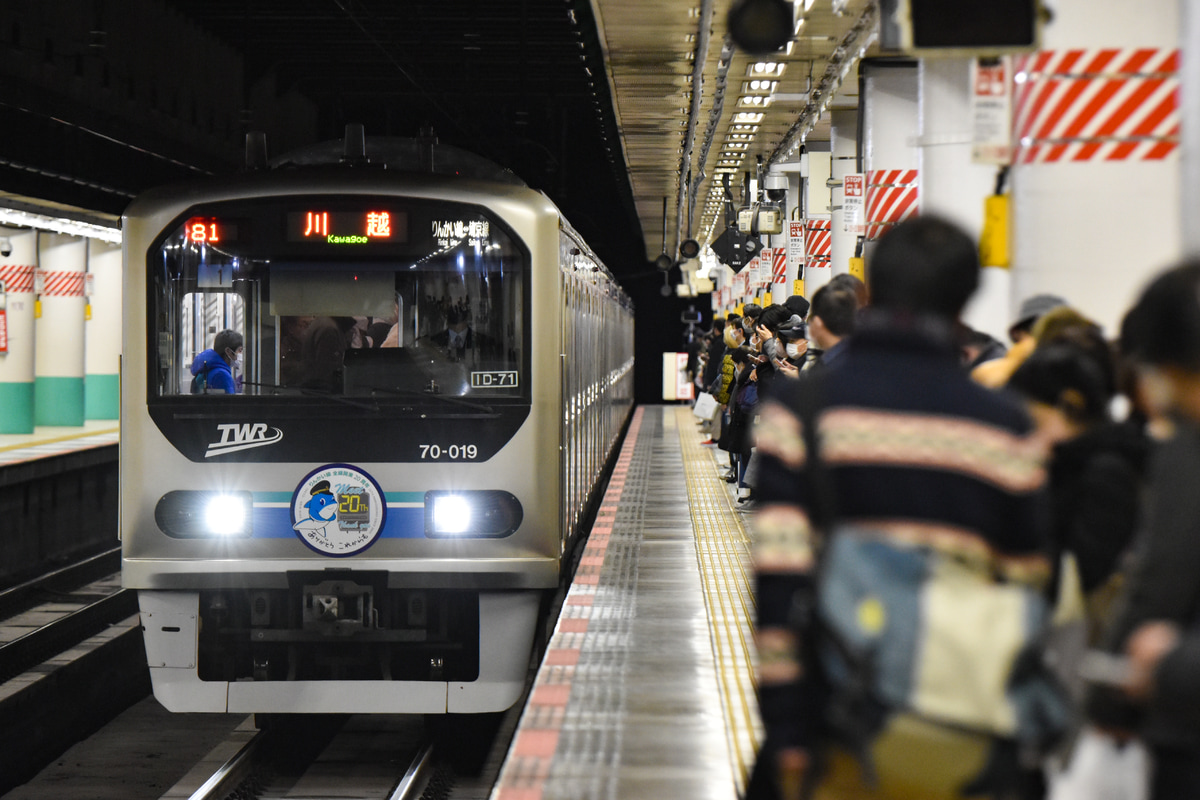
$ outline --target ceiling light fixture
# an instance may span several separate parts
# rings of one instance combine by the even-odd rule
[[[759,79],[743,82],[742,88],[743,92],[749,92],[770,93],[775,91],[778,85],[778,81]]]
[[[110,227],[63,218],[59,218],[12,209],[0,208],[0,225],[9,225],[33,228],[63,234],[96,239],[115,244],[122,244],[122,232],[115,227]]]
[[[777,78],[782,76],[786,68],[786,64],[781,62],[767,61],[759,61],[748,66],[747,73],[747,77],[773,77]]]

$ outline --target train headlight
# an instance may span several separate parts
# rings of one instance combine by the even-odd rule
[[[248,538],[252,532],[252,496],[250,492],[174,491],[166,494],[160,499],[155,509],[155,521],[165,534],[174,538]]]
[[[435,533],[446,534],[461,534],[467,531],[471,522],[472,512],[471,505],[465,497],[454,493],[432,497],[432,528]]]
[[[523,510],[517,498],[508,492],[497,490],[478,490],[474,491],[429,491],[425,497],[425,531],[429,538],[497,538],[507,536],[516,531],[523,518]]]
[[[206,527],[215,534],[222,536],[239,535],[245,530],[246,516],[246,506],[242,499],[234,495],[227,495],[223,494],[211,497],[208,501],[205,510],[205,519]]]

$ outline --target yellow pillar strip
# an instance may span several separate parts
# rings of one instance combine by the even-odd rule
[[[1009,217],[1009,195],[994,195],[985,198],[984,223],[979,245],[981,266],[1010,268],[1008,225]]]
[[[848,270],[851,275],[865,282],[865,272],[864,259],[861,257],[851,257],[849,259]]]
[[[743,796],[763,733],[757,702],[757,654],[752,643],[755,608],[750,563],[750,539],[739,514],[733,510],[729,487],[720,477],[719,464],[712,451],[700,444],[690,407],[680,406],[676,409],[698,560],[708,615],[729,744],[738,797]]]

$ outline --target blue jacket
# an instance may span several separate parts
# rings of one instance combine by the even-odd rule
[[[204,373],[207,386],[211,390],[221,390],[231,395],[236,393],[236,388],[230,367],[224,359],[213,349],[208,349],[198,354],[191,367],[191,372],[193,376]]]

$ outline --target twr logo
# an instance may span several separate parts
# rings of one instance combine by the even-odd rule
[[[282,440],[283,434],[279,428],[270,428],[266,423],[251,423],[235,424],[220,424],[216,426],[221,435],[220,442],[210,443],[205,454],[205,458],[272,444]]]

